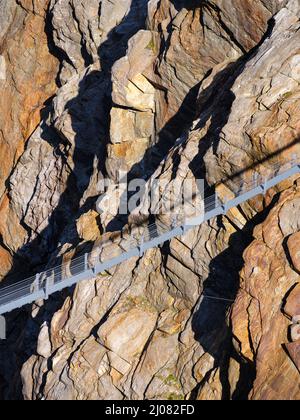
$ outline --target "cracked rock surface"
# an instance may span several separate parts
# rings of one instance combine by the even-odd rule
[[[186,179],[204,178],[206,191],[216,190],[222,199],[232,194],[239,182],[251,182],[255,173],[266,174],[276,164],[282,166],[293,157],[299,157],[300,57],[300,8],[297,0],[214,0],[201,2],[190,0],[94,0],[87,2],[78,0],[24,1],[12,2],[0,0],[0,92],[1,113],[0,118],[0,197],[0,274],[4,284],[96,248],[103,240],[110,243],[109,251],[113,256],[126,245],[127,229],[149,215],[148,200],[144,198],[128,218],[118,217],[112,205],[99,216],[96,210],[100,181],[107,177],[111,180],[105,196],[108,201],[121,196],[118,185],[119,169],[130,178],[141,177],[147,182],[146,193],[154,180],[183,183]],[[212,220],[165,244],[76,286],[8,316],[8,340],[0,345],[0,395],[2,399],[51,400],[133,399],[206,400],[235,399],[300,399],[299,354],[300,193],[299,178],[295,176],[260,196],[232,210],[227,215]],[[161,214],[160,221],[170,223],[168,216]]]

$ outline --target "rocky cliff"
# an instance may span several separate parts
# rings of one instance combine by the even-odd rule
[[[300,7],[297,0],[148,0],[91,0],[11,1],[0,0],[0,87],[1,91],[0,142],[1,169],[0,176],[0,274],[5,284],[92,249],[95,243],[149,213],[146,199],[127,218],[120,217],[110,208],[99,215],[96,210],[100,181],[107,177],[111,180],[105,196],[111,201],[119,187],[119,169],[130,178],[142,177],[150,186],[154,179],[181,183],[186,179],[203,178],[208,191],[216,189],[221,198],[231,195],[239,181],[250,182],[255,173],[266,174],[275,162],[282,165],[293,156],[299,156],[300,59],[299,50]],[[64,292],[8,316],[9,339],[0,345],[0,386],[2,398],[91,400],[96,399],[300,399],[299,323],[300,309],[299,272],[300,192],[299,181],[294,177],[269,191],[267,195],[256,198],[164,245]]]

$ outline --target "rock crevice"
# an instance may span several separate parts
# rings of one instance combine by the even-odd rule
[[[293,155],[299,156],[300,61],[299,56],[299,7],[295,1],[263,0],[237,2],[233,0],[212,0],[207,2],[164,0],[89,1],[71,0],[20,1],[13,7],[0,0],[0,104],[5,113],[0,120],[0,157],[5,164],[0,170],[0,276],[8,283],[14,274],[24,277],[45,266],[67,261],[106,240],[113,241],[116,249],[123,244],[117,233],[121,228],[144,218],[150,213],[148,199],[142,200],[132,214],[122,218],[111,207],[100,215],[96,211],[100,180],[107,176],[111,182],[105,196],[109,202],[116,196],[122,197],[118,184],[119,169],[130,178],[141,177],[146,181],[146,193],[154,180],[181,184],[187,179],[204,178],[207,194],[217,191],[221,198],[234,193],[237,181],[250,182],[255,172],[266,173],[275,161],[283,165]],[[9,339],[0,347],[1,398],[89,400],[96,399],[299,399],[299,230],[299,180],[295,177],[231,211],[228,215],[202,225],[139,258],[135,258],[69,290],[8,316]],[[168,214],[161,214],[160,221],[170,222]]]

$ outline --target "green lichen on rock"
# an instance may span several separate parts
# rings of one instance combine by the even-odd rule
[[[149,43],[146,48],[154,52],[154,53],[156,52],[156,48],[155,43],[153,37]]]
[[[184,400],[184,395],[182,394],[178,394],[173,392],[173,393],[168,394],[167,396],[167,400],[173,400],[175,401]]]

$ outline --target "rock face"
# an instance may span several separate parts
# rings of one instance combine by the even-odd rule
[[[41,120],[41,112],[46,101],[56,93],[56,86],[55,79],[58,69],[58,60],[49,52],[49,41],[46,31],[46,19],[49,0],[35,1],[22,0],[19,3],[5,0],[0,2],[0,106],[2,111],[0,117],[0,158],[1,162],[0,181],[0,210],[1,216],[0,239],[0,252],[3,257],[0,272],[2,276],[10,269],[11,253],[16,251],[23,243],[26,233],[20,225],[20,220],[10,205],[5,185],[8,178],[24,150],[25,144]]]
[[[241,273],[240,290],[233,308],[232,319],[234,342],[237,350],[249,364],[255,362],[256,370],[256,377],[250,396],[253,399],[299,399],[299,372],[297,368],[298,359],[295,350],[296,343],[289,343],[289,327],[293,318],[299,315],[299,288],[292,289],[299,280],[299,275],[291,263],[285,241],[299,228],[298,213],[293,216],[293,226],[286,223],[285,214],[299,201],[299,187],[284,191],[278,202],[264,222],[254,230],[254,241],[244,254],[245,265]]]
[[[112,198],[123,199],[118,183],[125,173],[129,179],[139,176],[146,180],[146,194],[155,179],[180,185],[187,179],[203,178],[208,192],[216,189],[221,198],[234,193],[238,184],[251,182],[255,175],[274,171],[274,164],[282,166],[293,157],[299,157],[300,62],[299,58],[300,14],[298,1],[264,0],[249,1],[219,0],[204,2],[189,0],[68,1],[54,0],[50,2],[19,2],[17,6],[0,7],[0,89],[16,89],[19,103],[11,101],[2,106],[8,117],[1,123],[0,152],[8,156],[3,174],[3,194],[0,210],[0,276],[16,273],[24,277],[44,265],[68,260],[104,241],[112,241],[114,254],[123,243],[118,231],[149,216],[148,200],[144,198],[127,218],[119,217]],[[228,215],[206,223],[139,258],[134,258],[76,287],[8,317],[9,338],[1,348],[0,379],[2,398],[91,400],[96,399],[299,399],[299,333],[300,313],[299,277],[300,187],[296,176],[232,211]],[[110,205],[100,216],[96,211],[97,197],[103,193]],[[26,36],[25,59],[17,50]],[[52,95],[52,99],[40,115],[41,104]],[[103,178],[109,178],[108,189],[101,188]],[[159,221],[170,222],[168,215],[160,214]]]

